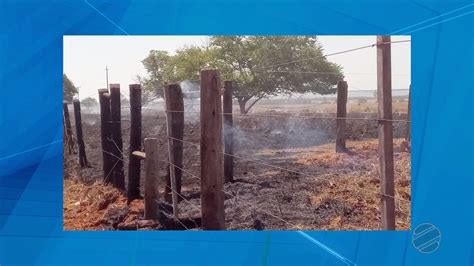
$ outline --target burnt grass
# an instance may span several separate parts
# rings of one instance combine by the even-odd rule
[[[350,154],[336,154],[334,141],[336,124],[334,120],[311,118],[306,116],[335,116],[329,113],[299,112],[304,118],[297,118],[293,115],[269,111],[257,113],[266,116],[238,115],[234,116],[235,133],[234,144],[234,154],[247,159],[234,158],[234,182],[225,184],[225,200],[226,228],[232,230],[262,230],[269,229],[282,230],[286,229],[295,230],[303,229],[320,230],[379,230],[381,224],[379,191],[377,121],[348,120],[346,125]],[[82,118],[89,168],[79,169],[76,154],[65,154],[64,217],[64,229],[76,230],[131,229],[126,227],[127,222],[138,225],[135,229],[166,229],[158,223],[143,221],[143,202],[139,199],[127,205],[124,194],[102,184],[102,160],[99,115],[83,113]],[[403,139],[407,124],[394,121],[394,149],[396,196],[406,201],[396,201],[396,230],[410,230],[410,148]],[[182,194],[186,201],[179,202],[180,216],[191,221],[190,227],[199,228],[194,219],[200,219],[200,181],[183,172]],[[164,112],[145,111],[143,115],[142,137],[155,137],[159,139],[159,158],[162,162],[167,160],[167,143]],[[196,113],[185,114],[184,140],[199,145],[200,135],[199,120]],[[184,169],[199,176],[200,171],[199,148],[189,144],[184,144]],[[129,149],[128,150],[130,121],[128,113],[122,113],[122,135],[124,147],[125,176],[127,176]],[[166,163],[160,163],[161,185],[166,174]],[[376,117],[376,114],[351,113],[349,117]],[[141,181],[143,194],[143,180],[145,175],[142,162]],[[393,119],[405,119],[404,115],[398,114]],[[263,165],[254,161],[259,161],[276,167]],[[91,193],[95,188],[102,192]],[[289,169],[296,172],[289,172],[282,169]],[[159,190],[164,191],[163,185]]]

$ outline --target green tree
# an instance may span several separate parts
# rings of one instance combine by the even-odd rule
[[[73,97],[78,91],[77,87],[74,85],[72,81],[68,78],[66,74],[63,74],[63,100],[67,102],[72,102],[73,98]]]
[[[156,99],[157,99],[159,94],[158,93],[159,88],[154,88],[149,82],[147,85],[148,79],[139,75],[136,75],[135,80],[137,83],[141,85],[142,89],[142,106],[146,106],[152,102]]]
[[[88,109],[90,109],[94,108],[98,106],[98,103],[96,99],[92,97],[88,97],[81,101],[81,104]]]
[[[156,51],[152,51],[143,62],[151,80],[160,79],[162,85],[164,81],[171,81],[194,80],[199,78],[199,71],[204,68],[211,67],[219,69],[222,79],[235,80],[234,96],[238,101],[241,113],[247,113],[253,105],[263,98],[276,95],[298,93],[310,93],[329,94],[335,92],[337,81],[343,79],[341,67],[328,61],[323,54],[323,49],[315,36],[215,36],[210,38],[209,45],[201,47],[186,47],[177,51],[176,55],[168,56],[160,61],[156,56]],[[158,61],[164,65],[152,65]],[[158,72],[148,71],[148,69],[158,70]]]
[[[222,37],[211,37],[210,44],[214,49],[215,57],[218,61],[217,65],[224,65],[225,72],[223,72],[226,79],[236,80],[236,87],[234,91],[234,96],[238,101],[241,113],[247,113],[256,102],[265,97],[281,94],[302,93],[310,93],[329,94],[335,92],[337,81],[343,79],[341,67],[328,61],[324,56],[322,47],[315,36],[226,36]]]
[[[166,51],[151,50],[146,58],[142,62],[147,72],[148,77],[143,77],[137,76],[138,81],[142,86],[143,90],[150,92],[154,96],[150,98],[163,97],[163,87],[164,83],[168,80],[169,76],[172,66],[170,63],[171,58]]]

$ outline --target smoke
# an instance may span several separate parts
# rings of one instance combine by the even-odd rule
[[[100,113],[100,109],[98,105],[95,105],[91,107],[87,107],[81,104],[81,113],[90,114],[98,114]]]
[[[234,144],[237,150],[252,150],[265,148],[272,149],[285,149],[302,148],[322,145],[331,141],[330,135],[318,126],[315,126],[309,119],[293,119],[290,117],[253,117],[250,113],[249,117],[240,117],[234,118]]]
[[[183,93],[184,109],[184,117],[186,122],[199,122],[200,102],[200,82],[187,80],[180,83],[181,88]]]

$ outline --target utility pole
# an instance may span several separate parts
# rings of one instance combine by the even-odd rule
[[[108,74],[109,68],[108,70],[107,64],[105,69],[106,73],[106,85],[107,83],[106,88],[109,89]]]

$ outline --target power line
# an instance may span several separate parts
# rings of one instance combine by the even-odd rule
[[[329,72],[309,71],[282,71],[276,70],[274,71],[265,71],[268,73],[286,73],[305,74],[314,74],[333,75],[341,75],[339,74],[348,75],[377,75],[377,73],[360,73],[342,72],[343,73],[337,72]],[[392,74],[394,77],[394,75],[403,76],[408,76],[411,74],[405,74],[402,73],[398,74]]]
[[[410,42],[410,40],[399,40],[401,41],[396,41],[386,42],[376,43],[359,47],[354,48],[331,53],[316,57],[308,58],[297,60],[281,63],[262,67],[254,69],[255,70],[259,70],[266,69],[272,67],[280,66],[290,64],[301,62],[318,59],[337,55],[347,53],[364,49],[374,47],[378,45],[381,45],[395,43],[399,43]]]
[[[108,73],[109,70],[107,66],[107,64],[105,69],[106,73],[106,88],[109,89]]]

